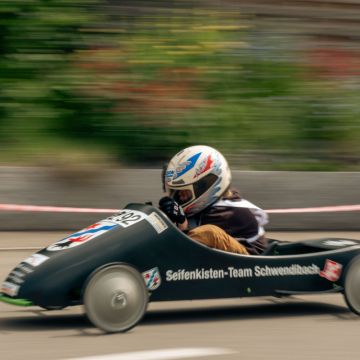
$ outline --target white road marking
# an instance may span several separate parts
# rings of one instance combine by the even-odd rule
[[[190,358],[199,357],[203,357],[233,354],[237,352],[229,349],[219,348],[175,348],[173,349],[164,349],[160,350],[144,351],[121,353],[115,354],[101,355],[86,357],[66,359],[69,360],[169,360]]]

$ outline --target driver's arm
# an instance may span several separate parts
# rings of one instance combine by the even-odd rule
[[[177,224],[177,226],[181,231],[185,231],[188,230],[188,221],[186,218],[185,221],[181,224]]]

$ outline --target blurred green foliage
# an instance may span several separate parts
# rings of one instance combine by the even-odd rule
[[[278,170],[359,170],[360,147],[359,98],[347,81],[320,76],[308,66],[284,57],[275,40],[267,39],[273,50],[265,50],[260,47],[255,29],[236,11],[190,7],[178,7],[158,0],[144,9],[120,0],[116,12],[100,0],[1,0],[0,7],[0,158],[2,163],[45,164],[61,165],[63,157],[66,161],[117,163],[134,166],[145,165],[156,166],[183,147],[195,144],[206,144],[216,147],[226,155],[233,166],[245,169]]]

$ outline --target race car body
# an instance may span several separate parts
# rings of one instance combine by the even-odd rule
[[[261,256],[238,255],[209,248],[189,238],[175,227],[162,212],[150,205],[129,204],[124,210],[63,239],[30,256],[15,267],[2,284],[0,300],[19,305],[36,305],[49,309],[59,309],[67,306],[84,304],[87,315],[96,326],[108,332],[125,331],[136,325],[145,313],[148,301],[162,301],[284,295],[329,292],[343,292],[350,309],[360,314],[360,290],[358,281],[360,277],[360,241],[345,239],[324,239],[308,240],[294,243],[273,241]]]

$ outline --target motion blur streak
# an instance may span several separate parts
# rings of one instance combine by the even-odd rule
[[[213,356],[231,354],[236,353],[232,350],[220,348],[178,348],[176,349],[168,349],[148,351],[131,352],[118,354],[101,355],[95,356],[77,358],[67,359],[70,360],[164,360],[181,359],[199,357],[206,357]]]
[[[30,1],[0,0],[0,163],[32,164],[75,169],[88,165],[141,164],[157,166],[184,147],[197,143],[207,144],[221,150],[234,167],[256,170],[283,170],[358,171],[360,167],[360,117],[359,100],[360,78],[360,2],[353,0],[188,0],[176,1],[154,0],[34,0]]]

